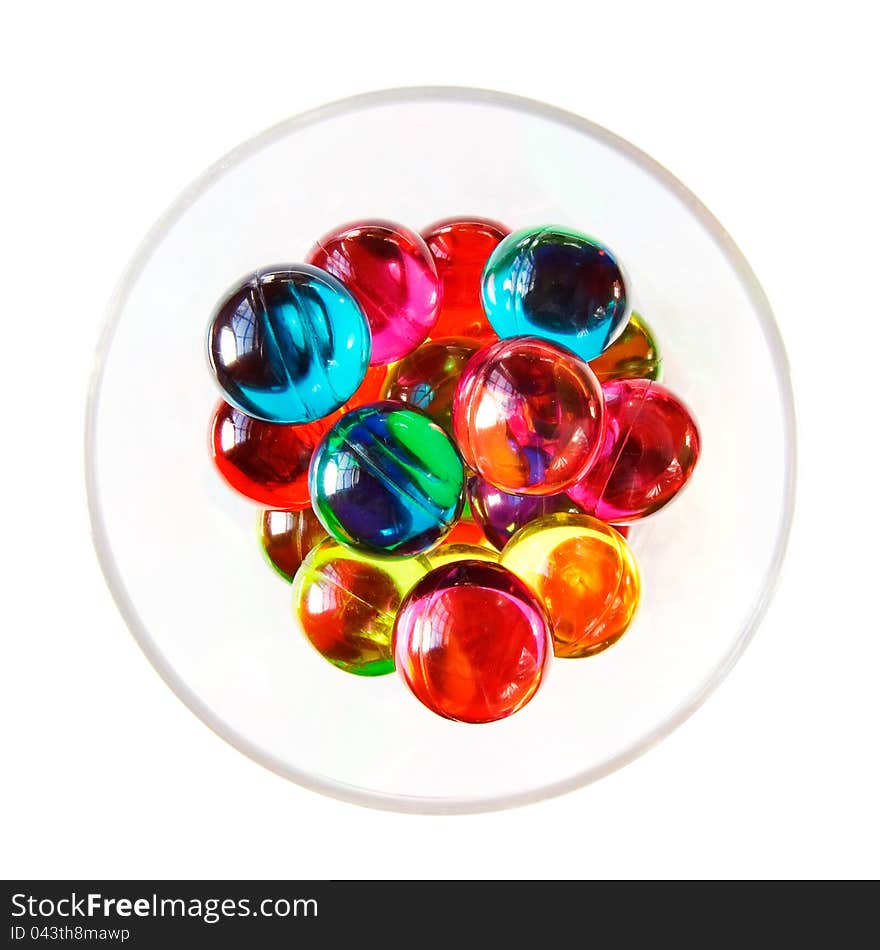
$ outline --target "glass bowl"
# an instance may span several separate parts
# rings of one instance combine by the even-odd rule
[[[417,812],[461,812],[501,808],[558,794],[595,780],[644,752],[692,713],[728,672],[753,634],[771,595],[785,549],[792,514],[795,462],[793,403],[785,354],[768,302],[749,266],[722,227],[685,187],[641,151],[586,120],[538,103],[486,90],[417,88],[367,94],[288,119],[233,150],[186,190],[154,226],[133,259],[110,305],[90,394],[86,440],[88,494],[95,545],[106,579],[129,627],[146,655],[176,694],[212,729],[254,760],[303,786],[360,804]],[[459,213],[498,219],[513,228],[545,223],[570,225],[597,236],[617,252],[630,276],[635,305],[655,330],[664,355],[665,382],[690,405],[702,430],[703,454],[691,483],[673,504],[635,528],[631,537],[643,578],[643,601],[632,628],[616,646],[588,660],[555,660],[540,693],[521,713],[495,724],[473,727],[440,719],[421,707],[395,674],[373,679],[344,674],[324,661],[295,629],[288,587],[266,566],[255,538],[258,509],[223,485],[210,460],[206,432],[218,395],[205,358],[205,325],[218,298],[239,276],[262,265],[300,260],[316,238],[337,224],[362,217],[394,218],[414,228]]]

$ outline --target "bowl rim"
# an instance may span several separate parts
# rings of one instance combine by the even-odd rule
[[[660,163],[618,135],[578,115],[536,100],[490,89],[453,86],[414,86],[383,89],[340,99],[287,118],[249,138],[225,154],[188,185],[150,228],[126,267],[109,300],[95,353],[87,397],[85,427],[85,481],[92,540],[102,574],[119,611],[139,647],[172,692],[211,730],[250,759],[300,786],[354,804],[391,811],[427,814],[461,814],[495,811],[548,799],[584,787],[631,762],[657,744],[690,717],[726,677],[752,639],[775,592],[789,539],[795,506],[797,428],[789,361],[769,300],[740,249],[721,224],[692,192]],[[298,769],[258,746],[212,711],[204,701],[194,693],[155,644],[125,586],[115,560],[101,505],[96,467],[96,427],[102,381],[109,351],[131,290],[162,240],[198,197],[231,168],[288,135],[343,114],[413,101],[492,105],[556,123],[601,142],[626,157],[675,195],[702,225],[736,273],[758,318],[773,365],[783,417],[783,500],[772,557],[761,588],[736,641],[701,687],[679,704],[665,720],[609,760],[561,780],[524,791],[481,798],[452,798],[387,794]]]

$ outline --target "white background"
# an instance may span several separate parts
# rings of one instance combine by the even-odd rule
[[[5,877],[539,877],[878,876],[880,625],[878,621],[878,386],[880,323],[875,286],[878,270],[877,31],[866,4],[466,3],[100,3],[7,5],[0,28],[4,143],[0,152],[0,264],[4,278],[1,381],[7,423],[2,441],[2,648],[0,697],[3,749],[1,874]],[[196,720],[161,682],[128,634],[104,586],[90,545],[82,472],[82,434],[86,386],[105,304],[128,258],[153,220],[202,169],[238,142],[291,113],[368,89],[411,84],[479,85],[525,95],[578,112],[622,135],[666,165],[708,205],[741,247],[771,298],[792,363],[800,431],[799,508],[779,591],[752,645],[716,695],[670,738],[624,770],[564,798],[504,813],[449,818],[396,815],[335,802],[291,785],[244,758]]]

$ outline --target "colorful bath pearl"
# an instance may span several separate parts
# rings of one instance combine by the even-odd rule
[[[446,338],[424,343],[397,364],[390,370],[384,390],[385,398],[399,401],[423,411],[451,436],[453,400],[458,382],[465,367],[479,347],[476,341]]]
[[[493,251],[509,231],[503,224],[479,217],[453,217],[436,222],[422,230],[422,236],[433,256],[442,287],[442,302],[438,321],[431,335],[435,338],[450,336],[469,338],[482,343],[494,341],[497,337],[486,316],[481,302],[481,278],[485,264]]]
[[[281,577],[290,582],[304,559],[317,544],[329,536],[311,509],[307,508],[297,511],[265,510],[260,513],[258,529],[261,546],[269,564]]]
[[[293,613],[309,641],[326,660],[344,671],[366,676],[385,675],[394,669],[391,643],[394,620],[403,598],[416,582],[425,575],[430,566],[424,558],[395,559],[374,557],[348,548],[328,539],[313,549],[303,562],[293,580]]]
[[[340,227],[326,234],[307,254],[307,262],[327,271],[347,286],[361,306],[369,324],[372,336],[371,364],[382,365],[399,360],[424,341],[435,325],[439,314],[441,288],[433,258],[421,236],[402,225],[384,220],[365,220]]]
[[[241,280],[215,308],[208,334],[208,359],[225,399],[215,410],[210,438],[216,469],[231,487],[260,506],[259,545],[273,570],[292,585],[294,622],[325,661],[356,676],[380,676],[396,668],[408,689],[429,711],[461,723],[494,723],[522,709],[541,687],[551,657],[591,657],[617,642],[631,626],[640,598],[640,574],[626,538],[632,525],[666,505],[688,481],[700,455],[700,436],[688,408],[659,382],[663,365],[656,337],[632,304],[627,278],[614,254],[597,240],[566,227],[531,227],[512,234],[495,220],[460,215],[435,222],[418,234],[390,220],[366,219],[335,228],[311,247],[305,264],[260,269]]]
[[[211,429],[211,443],[214,462],[220,474],[231,487],[252,501],[271,508],[294,510],[306,508],[310,505],[308,478],[309,465],[315,448],[327,430],[325,421],[302,425],[282,425],[252,418],[229,404],[221,402],[215,411]]]
[[[605,649],[618,640],[629,627],[639,601],[640,585],[636,563],[627,544],[615,529],[590,516],[559,513],[532,522],[515,535],[502,552],[501,563],[526,582],[542,602],[550,618],[556,657],[570,658],[590,656]]]
[[[639,520],[659,510],[675,497],[689,480],[700,454],[700,436],[694,419],[683,403],[663,385],[647,380],[611,380],[603,385],[606,407],[606,434],[597,460],[586,476],[569,490],[571,497],[585,510],[606,521],[624,524]]]
[[[470,560],[497,562],[500,556],[498,552],[492,548],[487,546],[464,543],[456,543],[452,544],[445,542],[425,555],[432,567],[438,567],[455,561]]]
[[[362,382],[370,356],[370,332],[364,315],[351,293],[333,276],[305,264],[256,271],[238,284],[217,307],[208,331],[208,354],[213,371],[227,401],[250,416],[272,422],[292,425],[325,417],[348,401]]]
[[[481,525],[477,522],[468,518],[463,514],[443,541],[441,546],[457,544],[464,544],[483,547],[492,547]]]
[[[507,492],[542,495],[559,493],[582,477],[592,463],[602,442],[604,413],[601,386],[586,363],[552,343],[531,336],[499,341],[483,349],[470,361],[460,379],[454,402],[454,435],[466,463],[485,480]]]
[[[424,552],[439,543],[459,518],[463,504],[464,471],[458,452],[444,431],[426,415],[390,401],[368,405],[344,415],[334,424],[314,453],[310,474],[311,505],[332,538],[381,554],[404,556]]]
[[[490,323],[500,338],[524,335],[535,335],[568,347],[584,360],[590,360],[600,355],[622,330],[629,317],[625,279],[615,257],[604,245],[582,233],[562,227],[537,227],[519,231],[505,238],[492,254],[483,273],[482,300]]]
[[[502,566],[486,561],[464,560],[437,567],[418,582],[405,599],[395,621],[393,645],[396,668],[413,694],[429,709],[446,718],[469,723],[486,723],[508,717],[530,701],[539,687],[551,652],[547,617],[542,607],[526,584]]]
[[[582,509],[565,493],[541,496],[512,494],[497,488],[478,476],[468,479],[467,493],[476,519],[481,526],[486,537],[498,550],[502,549],[510,538],[521,528],[535,519],[558,512],[582,513]]]
[[[590,365],[600,382],[621,378],[641,378],[658,381],[662,378],[662,360],[659,348],[653,333],[647,323],[641,315],[633,312],[628,323],[620,335],[601,355],[590,361]]]

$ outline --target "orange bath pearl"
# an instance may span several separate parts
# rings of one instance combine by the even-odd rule
[[[554,651],[557,657],[573,658],[590,656],[608,648],[626,632],[633,618],[639,601],[640,583],[636,562],[626,542],[614,528],[590,516],[559,513],[532,522],[515,534],[502,552],[501,563],[520,577],[538,596],[548,613],[553,629]]]

